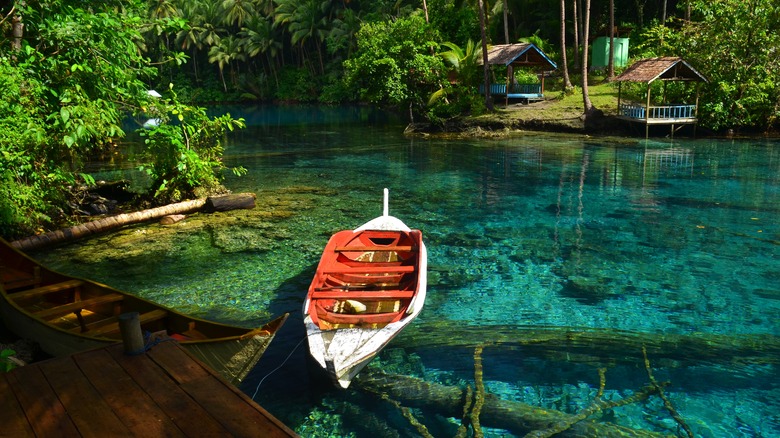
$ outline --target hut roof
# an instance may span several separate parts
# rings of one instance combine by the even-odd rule
[[[644,59],[637,61],[628,68],[621,74],[615,78],[615,81],[625,81],[650,83],[658,79],[662,80],[679,81],[699,81],[708,82],[708,80],[683,59],[679,57],[659,57]]]
[[[538,66],[556,69],[557,66],[548,56],[532,43],[518,43],[514,44],[494,45],[488,48],[488,65],[510,65],[522,67]],[[478,63],[482,64],[482,58],[480,58]]]

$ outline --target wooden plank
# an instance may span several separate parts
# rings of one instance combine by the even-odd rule
[[[175,344],[168,342],[162,342],[146,353],[147,355],[162,368],[179,384],[201,379],[207,376],[209,373],[199,362],[188,356],[186,352]]]
[[[317,299],[400,299],[410,298],[414,295],[414,291],[406,291],[391,290],[387,291],[313,291],[310,298]]]
[[[186,393],[147,355],[128,356],[124,354],[122,345],[115,345],[106,350],[117,362],[147,393],[151,398],[177,426],[181,430],[188,436],[229,436],[227,430],[223,427],[202,407],[197,403]],[[153,350],[158,349],[166,343],[154,346]]]
[[[112,317],[105,320],[86,325],[87,330],[84,332],[92,336],[97,336],[119,332],[119,326],[118,317]],[[141,325],[161,319],[165,318],[167,315],[167,311],[160,309],[156,309],[149,312],[141,313],[139,316],[139,321]],[[81,332],[81,328],[76,328],[70,331]]]
[[[398,273],[415,272],[415,266],[403,265],[399,265],[397,266],[369,266],[347,267],[337,270],[327,270],[323,271],[323,274],[333,275],[331,274],[371,274],[394,273]]]
[[[84,284],[84,282],[80,280],[70,280],[53,284],[14,293],[8,294],[9,297],[16,301],[27,299],[51,293],[73,289]]]
[[[70,417],[83,437],[130,436],[131,432],[122,422],[81,371],[71,357],[64,357],[40,363],[39,367],[45,376]]]
[[[0,280],[7,291],[9,291],[24,287],[38,285],[41,281],[40,267],[34,266],[32,274],[5,266],[0,266]]]
[[[143,389],[134,381],[106,350],[100,349],[75,355],[74,360],[85,375],[107,403],[119,417],[122,422],[137,436],[148,437],[164,436],[169,437],[182,437],[186,436]]]
[[[36,436],[41,437],[50,437],[77,438],[81,437],[75,425],[66,412],[65,408],[53,391],[45,376],[36,364],[18,368],[7,374],[7,380],[12,389]]]
[[[4,373],[0,373],[0,435],[19,438],[35,437],[32,429],[28,422],[24,412],[21,407]]]
[[[47,319],[53,317],[62,315],[82,309],[92,306],[120,301],[124,298],[121,294],[112,293],[85,300],[82,300],[47,309],[34,313],[34,316],[43,319]]]
[[[191,381],[181,385],[183,389],[216,418],[229,432],[231,436],[243,438],[273,438],[294,436],[288,428],[270,416],[266,416],[264,411],[248,398],[244,399],[237,392],[233,391],[213,374],[201,379]]]
[[[398,246],[394,247],[382,246],[341,246],[334,249],[335,252],[387,252],[391,251],[396,252],[410,252],[417,251],[417,247],[407,246]]]

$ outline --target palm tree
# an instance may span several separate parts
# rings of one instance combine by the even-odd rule
[[[566,29],[565,0],[560,0],[560,37],[561,41],[562,61],[564,84],[564,91],[570,90],[572,87],[568,72],[568,66],[566,48],[566,37],[565,39]]]
[[[594,109],[593,105],[589,97],[588,82],[588,53],[587,42],[589,37],[590,13],[591,0],[585,0],[584,22],[583,27],[583,37],[582,70],[582,88],[584,108],[584,114],[586,118]]]
[[[250,1],[242,0],[222,0],[220,4],[224,13],[223,18],[223,23],[229,25],[236,25],[240,27],[243,25],[244,21],[250,18],[253,14],[254,8]]]
[[[612,81],[615,75],[614,66],[614,33],[615,27],[614,4],[614,0],[609,0],[609,43],[608,67],[607,74],[607,81]]]
[[[261,54],[265,55],[268,66],[278,86],[277,70],[274,61],[282,48],[281,38],[275,30],[270,18],[254,16],[247,21],[246,26],[242,28],[238,35],[241,39],[241,43],[244,53],[251,58],[255,57]]]
[[[224,76],[224,67],[230,63],[231,57],[229,52],[229,48],[226,44],[222,44],[220,39],[220,43],[211,46],[208,53],[208,61],[211,63],[217,63],[219,69],[220,77],[222,81],[224,91],[227,92],[226,82]]]
[[[327,0],[277,0],[277,7],[274,21],[276,25],[283,24],[287,25],[287,30],[291,35],[291,41],[293,45],[299,44],[304,58],[306,53],[305,44],[309,39],[314,39],[319,58],[320,72],[324,72],[324,63],[321,44],[327,36],[329,29],[326,13],[330,2]]]
[[[485,103],[486,107],[489,111],[493,111],[493,106],[492,97],[490,94],[490,67],[488,63],[487,50],[486,24],[485,15],[485,9],[482,0],[478,0],[478,3],[480,22],[481,44],[482,50],[483,67],[485,94]]]
[[[331,24],[331,29],[328,36],[329,40],[329,50],[331,47],[331,41],[333,41],[332,45],[341,49],[346,47],[346,58],[350,57],[356,45],[356,35],[360,28],[361,23],[360,14],[352,9],[343,9],[340,13],[338,17],[333,20]]]

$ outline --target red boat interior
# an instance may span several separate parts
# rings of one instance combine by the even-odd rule
[[[400,320],[404,315],[417,289],[419,271],[418,267],[421,232],[417,230],[409,231],[381,231],[369,230],[356,233],[348,229],[332,236],[325,249],[314,279],[309,290],[310,305],[309,312],[313,321],[323,330],[351,327],[367,327],[376,328]]]

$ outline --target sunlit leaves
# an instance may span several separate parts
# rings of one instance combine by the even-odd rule
[[[438,84],[444,80],[444,66],[441,58],[434,54],[437,46],[435,33],[422,17],[413,16],[387,22],[363,24],[357,38],[358,47],[353,57],[344,63],[347,69],[349,82],[360,90],[361,98],[377,103],[383,103],[395,105],[411,105],[419,109],[425,105],[431,92],[438,88]]]

